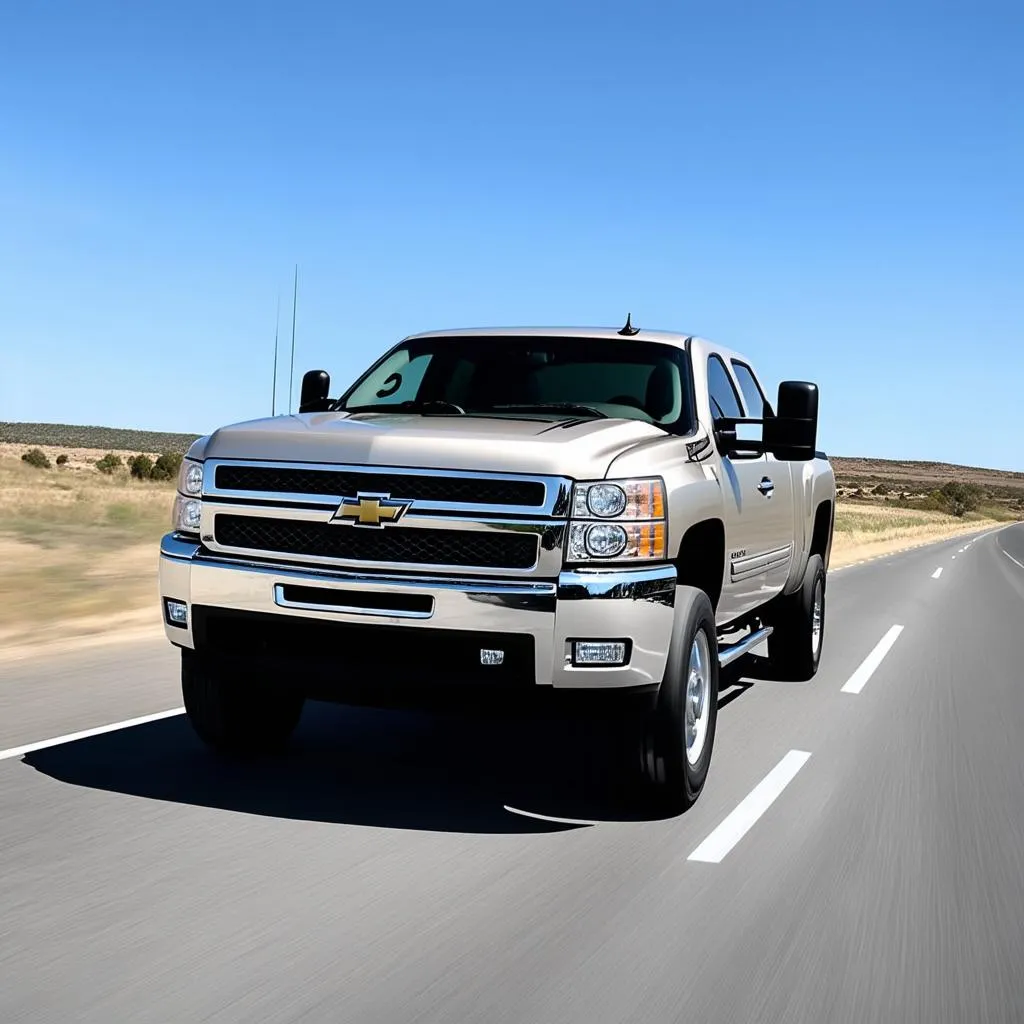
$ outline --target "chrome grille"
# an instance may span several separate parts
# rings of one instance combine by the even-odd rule
[[[238,557],[356,567],[365,570],[403,567],[442,571],[478,570],[499,575],[523,575],[552,579],[560,570],[572,481],[564,477],[341,463],[222,460],[214,458],[205,462],[201,539],[212,553]],[[389,496],[407,506],[399,521],[381,524],[381,529],[366,529],[337,517],[341,504],[354,502],[360,495]]]
[[[214,538],[217,544],[227,547],[349,561],[423,565],[428,564],[487,568],[528,569],[533,567],[537,559],[538,537],[537,533],[394,527],[382,530],[366,530],[318,522],[219,513],[216,517]]]
[[[336,497],[365,493],[387,493],[400,498],[413,498],[421,502],[465,503],[471,505],[501,505],[539,508],[544,505],[546,488],[542,481],[499,478],[444,476],[324,468],[239,465],[218,465],[215,471],[215,486],[220,491],[320,495]]]

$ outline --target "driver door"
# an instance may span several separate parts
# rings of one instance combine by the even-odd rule
[[[747,614],[781,591],[786,581],[793,556],[792,517],[793,513],[791,476],[788,464],[759,453],[738,453],[721,457],[721,485],[726,535],[726,569],[718,621],[728,621]],[[762,410],[746,409],[741,399],[737,379],[722,357],[713,353],[709,357],[707,375],[712,418],[760,416]]]

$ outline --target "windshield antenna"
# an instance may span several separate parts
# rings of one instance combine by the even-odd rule
[[[625,336],[632,336],[639,333],[639,328],[632,327],[631,320],[631,313],[628,313],[626,323],[620,331],[616,332],[620,335]]]

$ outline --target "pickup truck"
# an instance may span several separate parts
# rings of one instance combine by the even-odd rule
[[[338,398],[329,397],[330,377],[320,369],[303,375],[299,412],[225,426],[194,442],[181,466],[171,530],[160,543],[160,591],[166,635],[180,649],[184,706],[195,733],[218,752],[252,755],[283,748],[309,699],[388,707],[445,693],[518,695],[559,691],[571,701],[613,693],[643,708],[636,718],[640,787],[677,813],[695,803],[705,783],[715,740],[720,670],[758,648],[772,677],[808,680],[818,668],[824,634],[826,579],[834,524],[835,478],[827,457],[816,449],[818,388],[807,381],[783,381],[772,406],[749,358],[696,336],[635,328],[628,318],[625,328],[454,329],[409,336],[390,349]]]

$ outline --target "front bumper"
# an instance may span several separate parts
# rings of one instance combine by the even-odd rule
[[[332,630],[332,644],[340,626],[362,627],[359,637],[382,637],[378,669],[386,673],[392,642],[414,650],[418,644],[434,638],[418,633],[425,630],[479,642],[482,650],[491,634],[498,648],[502,637],[531,638],[534,684],[565,689],[640,689],[658,686],[663,676],[673,624],[676,571],[670,564],[635,569],[562,571],[556,582],[523,582],[501,579],[382,575],[279,565],[215,557],[174,533],[162,539],[160,557],[160,589],[166,634],[171,642],[183,648],[203,650],[208,641],[202,624],[207,616],[229,611],[249,618],[258,632],[260,622],[281,626],[297,620],[315,645],[317,622]],[[628,640],[628,663],[622,666],[581,667],[572,665],[571,642],[581,640]],[[182,602],[190,608],[187,627],[169,623],[166,600]],[[487,681],[489,668],[481,665],[478,678]],[[296,663],[308,653],[304,647],[295,651]]]

